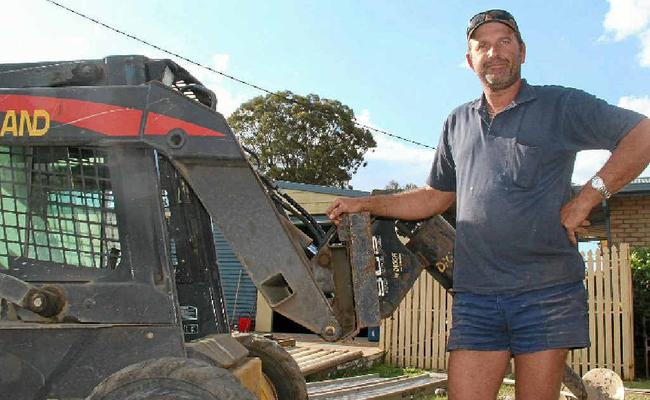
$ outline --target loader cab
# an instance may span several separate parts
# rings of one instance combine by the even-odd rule
[[[33,387],[25,384],[40,374],[49,376],[62,369],[52,393],[74,394],[74,388],[92,388],[98,378],[143,359],[166,356],[186,357],[185,342],[212,334],[228,332],[209,217],[191,190],[166,158],[151,149],[123,147],[30,146],[0,145],[0,272],[32,284],[58,291],[65,300],[64,311],[53,321],[3,300],[0,313],[2,367],[18,372],[16,382],[2,382],[3,391],[9,390],[20,398],[31,398]]]
[[[0,146],[0,265],[6,273],[28,282],[57,285],[72,295],[81,288],[85,291],[97,289],[105,293],[96,295],[70,317],[82,323],[135,324],[165,324],[182,327],[186,339],[191,340],[213,333],[224,333],[228,331],[213,243],[210,219],[192,191],[166,158],[151,149],[122,147],[22,146]],[[19,315],[20,320],[30,319],[30,315]]]

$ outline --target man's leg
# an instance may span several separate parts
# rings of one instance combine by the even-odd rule
[[[495,400],[503,379],[510,360],[510,351],[485,351],[463,350],[453,350],[450,354],[448,377],[449,400]]]
[[[518,400],[558,400],[568,349],[553,349],[517,355],[515,357],[515,379],[516,383],[515,392],[515,398]]]

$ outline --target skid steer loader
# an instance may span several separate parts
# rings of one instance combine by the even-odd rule
[[[451,287],[454,229],[440,217],[417,223],[370,219],[368,214],[350,214],[337,229],[324,232],[312,217],[252,167],[245,153],[217,108],[215,95],[175,62],[136,56],[111,56],[104,59],[0,65],[0,351],[0,399],[279,399],[306,400],[306,384],[294,360],[276,343],[256,335],[230,335],[212,234],[215,226],[223,233],[262,295],[274,310],[332,342],[349,337],[391,315],[425,267],[446,289]],[[290,223],[290,216],[302,221],[306,234]]]

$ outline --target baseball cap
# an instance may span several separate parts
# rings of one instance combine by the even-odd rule
[[[482,25],[489,22],[499,22],[508,26],[516,33],[519,40],[521,41],[521,35],[517,24],[513,16],[507,11],[499,9],[493,9],[478,13],[469,20],[467,31],[467,39],[469,40],[473,32]]]

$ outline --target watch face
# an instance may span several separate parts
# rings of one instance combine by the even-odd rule
[[[604,199],[608,199],[611,195],[611,194],[608,190],[602,178],[598,176],[594,176],[591,180],[591,187],[599,192],[600,192]]]
[[[602,188],[603,188],[604,184],[603,179],[597,176],[593,178],[592,179],[591,184],[594,189],[598,190]]]

